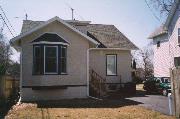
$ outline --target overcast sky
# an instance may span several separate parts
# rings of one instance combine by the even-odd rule
[[[71,19],[71,12],[70,7],[73,7],[75,10],[75,19],[79,20],[83,20],[92,21],[92,23],[105,24],[113,24],[123,33],[136,45],[141,48],[147,45],[151,41],[147,39],[148,35],[157,27],[162,23],[156,19],[152,14],[152,13],[145,3],[145,0],[1,0],[0,3],[14,28],[16,32],[15,35],[17,35],[20,33],[22,25],[22,20],[25,19],[25,14],[28,13],[28,19],[31,20],[42,21],[47,20],[55,16],[58,16],[63,19]],[[4,32],[8,39],[12,38],[12,36],[6,28]],[[14,55],[13,58],[17,60],[19,55]],[[157,14],[159,13],[154,13]]]

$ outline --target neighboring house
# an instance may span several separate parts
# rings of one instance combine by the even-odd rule
[[[154,49],[154,76],[157,77],[170,77],[170,69],[172,69],[178,66],[180,66],[180,4],[179,0],[175,0],[175,1],[165,23],[155,30],[149,37],[151,39],[153,39]]]
[[[21,34],[16,37],[11,39],[11,44],[15,49],[21,53],[21,79],[20,83],[21,97],[23,101],[48,100],[54,100],[72,98],[87,98],[89,95],[89,87],[94,88],[98,88],[94,85],[90,85],[97,83],[92,83],[91,74],[94,78],[99,77],[95,80],[98,84],[98,79],[105,79],[103,83],[110,83],[114,84],[132,82],[131,73],[131,50],[136,50],[137,48],[133,43],[129,41],[127,37],[122,34],[114,25],[92,24],[88,21],[67,20],[63,20],[58,17],[55,17],[47,21],[38,21],[24,20],[23,23]]]

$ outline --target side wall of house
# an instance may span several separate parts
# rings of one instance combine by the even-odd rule
[[[89,62],[90,68],[91,68],[96,72],[102,77],[105,78],[107,83],[125,83],[130,82],[132,81],[131,72],[131,55],[130,51],[120,50],[90,50],[89,59],[90,59]],[[117,56],[117,76],[107,76],[106,73],[106,55],[109,54],[116,54]],[[120,78],[121,76],[121,80],[120,82]]]
[[[180,57],[180,47],[178,45],[178,28],[180,28],[180,16],[179,18],[180,14],[180,3],[178,7],[179,8],[177,8],[172,20],[170,24],[168,30],[169,34],[170,38],[169,36],[170,47],[170,51],[171,65],[171,66],[169,67],[174,68],[174,57]]]
[[[89,49],[89,42],[84,38],[57,21],[56,21],[52,23],[32,34],[23,39],[22,40],[22,86],[25,88],[22,88],[22,100],[26,101],[39,100],[56,100],[64,98],[86,98],[87,78],[87,49]],[[31,44],[32,40],[33,40],[45,32],[56,33],[70,43],[68,47],[67,48],[67,75],[32,75],[33,61],[33,45]],[[28,88],[28,86],[62,86],[64,85],[68,85],[70,86],[66,89],[40,90],[32,90],[32,88]]]
[[[153,38],[153,42],[154,58],[153,60],[154,64],[154,76],[157,77],[170,77],[170,70],[169,72],[170,64],[170,59],[169,54],[170,52],[169,48],[168,35],[163,35],[158,37],[154,39]],[[157,42],[160,41],[160,47],[157,47]]]

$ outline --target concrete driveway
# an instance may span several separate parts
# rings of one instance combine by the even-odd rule
[[[169,115],[169,110],[168,97],[163,96],[159,95],[146,95],[140,96],[140,95],[136,97],[126,98],[127,99],[134,101],[136,101],[141,103],[143,103],[138,105],[148,108],[149,109],[150,109],[158,111],[164,114]]]
[[[169,115],[169,106],[168,97],[167,97],[160,95],[155,95],[157,94],[151,95],[146,95],[146,91],[143,90],[143,84],[139,84],[141,85],[136,85],[136,95],[134,97],[126,98],[127,99],[134,101],[136,101],[142,103],[138,105],[148,108],[149,109],[151,109],[157,111],[158,111],[164,114]]]

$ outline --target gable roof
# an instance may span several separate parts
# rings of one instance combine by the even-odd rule
[[[11,44],[14,44],[19,40],[32,33],[42,28],[55,21],[57,21],[61,23],[77,33],[84,37],[91,42],[98,45],[99,43],[93,39],[89,37],[73,27],[69,24],[64,21],[58,17],[57,16],[49,20],[44,22],[40,21],[39,21],[35,23],[32,24],[34,25],[29,25],[29,29],[26,28],[26,29],[22,27],[23,28],[22,30],[23,32],[19,35],[15,37],[10,40]],[[39,24],[39,25],[36,24],[40,23]]]
[[[103,45],[108,48],[121,48],[130,50],[134,50],[139,49],[124,35],[113,25],[95,24],[90,24],[90,21],[86,21],[68,20],[63,20],[63,22],[64,22],[72,27],[82,34],[92,39],[99,44]],[[24,20],[21,32],[22,35],[27,33],[27,32],[31,31],[37,27],[38,27],[47,22],[45,21],[38,21]],[[89,32],[93,37],[89,36],[88,33]]]

